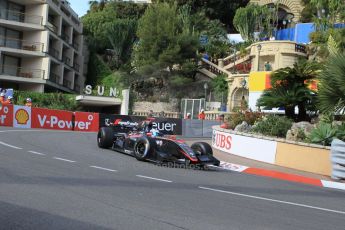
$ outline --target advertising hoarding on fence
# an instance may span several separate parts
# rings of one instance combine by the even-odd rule
[[[5,126],[12,127],[13,125],[13,105],[3,105],[3,106],[0,110],[0,126]]]
[[[14,105],[13,108],[13,127],[18,128],[31,128],[32,114],[31,107],[22,106]]]
[[[54,129],[57,130],[72,130],[73,124],[72,117],[73,113],[68,111],[59,110],[55,110],[38,108],[32,108],[32,128]]]
[[[125,132],[127,130],[122,126],[128,124],[134,125],[138,125],[142,123],[146,118],[147,117],[137,116],[116,115],[106,114],[100,114],[99,119],[99,126],[101,127],[106,126],[110,126],[108,125],[116,123],[115,130],[116,131],[122,132],[121,131]],[[157,128],[160,132],[164,134],[175,135],[182,135],[182,121],[181,119],[169,118],[157,117],[153,122],[153,127]]]
[[[244,157],[260,161],[269,163],[274,164],[277,147],[277,142],[275,141],[266,140],[243,136],[233,134],[216,130],[213,130],[212,141],[212,146],[215,148],[225,152]]]
[[[82,112],[75,112],[74,125],[74,130],[77,131],[78,131],[97,132],[99,127],[99,115],[98,113]]]

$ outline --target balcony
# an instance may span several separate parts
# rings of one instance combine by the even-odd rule
[[[15,38],[1,37],[0,35],[0,47],[5,47],[9,48],[25,50],[30,51],[34,51],[43,52],[44,44],[45,43],[27,41],[25,40],[13,39]]]
[[[63,80],[63,86],[68,88],[71,89],[72,89],[72,82],[70,80],[64,79]]]
[[[79,43],[75,42],[74,41],[72,45],[75,49],[76,50],[78,51],[79,49]]]
[[[24,68],[16,66],[13,66],[4,65],[0,66],[0,75],[6,75],[18,77],[33,79],[43,79],[45,74],[45,71],[40,69],[36,69]]]
[[[63,62],[67,65],[72,67],[71,64],[71,59],[69,57],[65,56],[63,56]]]
[[[8,10],[4,9],[1,9],[0,12],[0,19],[24,23],[28,23],[38,25],[42,25],[43,17],[38,15],[32,15],[19,12],[15,11]]]
[[[58,33],[58,29],[57,26],[52,23],[48,21],[46,25],[47,28],[51,31],[56,34]]]
[[[59,55],[60,55],[59,51],[54,48],[50,48],[48,53],[50,53],[48,54],[57,59],[59,59]]]
[[[61,36],[62,39],[69,44],[70,38],[66,33],[62,33]]]
[[[73,65],[73,67],[78,73],[80,69],[80,66],[76,61]]]
[[[59,75],[52,72],[51,71],[49,78],[50,81],[55,83],[59,84]]]

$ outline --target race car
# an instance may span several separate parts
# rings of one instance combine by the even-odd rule
[[[165,163],[169,163],[189,165],[197,165],[202,168],[207,168],[207,166],[219,166],[220,161],[213,156],[213,152],[211,147],[208,143],[202,142],[196,142],[190,146],[185,143],[185,141],[177,139],[175,136],[167,135],[158,135],[153,132],[145,132],[149,130],[149,125],[144,125],[144,127],[138,129],[137,127],[123,127],[123,132],[115,131],[114,127],[101,127],[97,135],[97,142],[99,147],[107,149],[110,148],[113,150],[133,156],[140,161],[151,161],[160,164]]]

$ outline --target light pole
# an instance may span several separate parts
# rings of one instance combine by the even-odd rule
[[[204,85],[205,93],[205,108],[206,108],[207,94],[208,85],[205,81]]]
[[[258,46],[257,44],[258,54],[258,58],[257,67],[257,71],[260,71],[260,61],[259,63],[260,59],[259,61],[260,56],[260,52],[262,48],[262,46],[260,43]]]

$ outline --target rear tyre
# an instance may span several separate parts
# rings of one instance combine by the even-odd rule
[[[208,143],[204,142],[195,142],[197,143],[192,144],[191,148],[192,148],[196,155],[209,155],[213,156],[213,152],[212,148]]]
[[[112,147],[114,138],[113,135],[113,131],[111,127],[101,127],[98,133],[97,138],[98,147],[101,148],[108,148]]]
[[[149,156],[153,154],[155,149],[156,145],[155,141],[148,137],[142,137],[138,139],[134,147],[134,155],[137,160],[142,161],[146,160]]]

